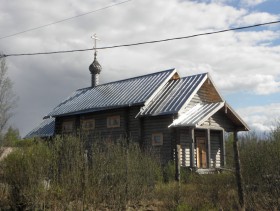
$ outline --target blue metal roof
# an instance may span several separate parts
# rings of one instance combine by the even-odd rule
[[[198,90],[207,79],[211,80],[207,73],[199,74],[181,78],[180,79],[175,69],[171,69],[165,71],[109,83],[97,86],[77,90],[69,97],[57,106],[53,111],[48,114],[48,117],[53,117],[62,116],[85,113],[116,108],[125,107],[135,105],[139,105],[143,106],[137,116],[152,116],[168,114],[179,114],[179,117],[168,127],[193,126],[199,126],[211,116],[225,105],[221,97],[221,102],[204,104],[198,104],[187,111],[183,110]],[[25,138],[38,137],[49,137],[54,135],[55,118],[48,118],[36,128],[27,134]],[[228,111],[227,116],[237,125],[245,128],[242,130],[248,130],[248,127],[234,111],[227,105]]]
[[[175,69],[168,70],[151,74],[123,80],[100,85],[92,88],[92,87],[77,90],[73,94],[60,104],[51,112],[47,116],[59,116],[75,114],[82,113],[91,112],[113,108],[117,108],[122,107],[136,105],[143,105],[150,98],[170,80],[172,76],[176,73]]]
[[[178,112],[186,102],[187,100],[191,98],[195,92],[202,84],[207,78],[207,73],[202,73],[204,74],[200,74],[169,81],[164,87],[164,88],[159,91],[155,97],[151,102],[141,109],[140,115],[144,116],[147,115],[158,115],[178,113]]]
[[[25,138],[42,137],[50,137],[54,135],[55,122],[55,118],[47,118],[49,119],[45,119],[39,126],[35,128],[24,137]]]

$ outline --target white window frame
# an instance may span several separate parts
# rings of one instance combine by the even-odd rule
[[[107,119],[107,128],[116,128],[120,127],[120,115],[115,115],[113,116],[108,116]]]
[[[74,121],[68,120],[64,121],[63,120],[62,127],[62,132],[66,132],[67,133],[68,132],[72,132],[74,128]]]
[[[85,119],[81,120],[81,129],[85,131],[90,130],[96,129],[95,128],[95,119],[91,118],[93,119]]]
[[[152,133],[152,145],[155,146],[159,146],[163,145],[163,133],[159,132],[156,132]]]

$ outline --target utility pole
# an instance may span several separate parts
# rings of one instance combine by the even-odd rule
[[[235,170],[236,180],[238,192],[239,202],[240,206],[242,211],[244,210],[245,211],[245,202],[243,181],[241,173],[240,157],[239,154],[238,143],[238,139],[237,130],[235,130],[234,133],[233,148],[234,152]]]

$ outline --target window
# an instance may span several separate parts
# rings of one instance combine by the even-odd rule
[[[73,130],[74,123],[73,125],[73,123],[75,122],[71,121],[66,121],[62,123],[62,131],[65,132],[72,132]]]
[[[84,130],[93,130],[95,127],[95,120],[93,119],[88,119],[84,120],[81,120],[81,129]]]
[[[163,145],[163,134],[161,133],[152,133],[152,145],[154,146],[158,146]]]
[[[107,128],[113,128],[120,127],[120,117],[118,114],[117,116],[113,116],[107,117]]]

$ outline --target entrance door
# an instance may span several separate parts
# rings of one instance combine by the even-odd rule
[[[197,167],[200,168],[207,168],[207,152],[206,143],[206,139],[202,137],[198,137],[196,138],[197,150]]]

